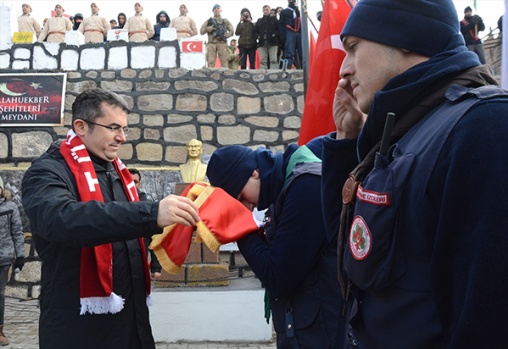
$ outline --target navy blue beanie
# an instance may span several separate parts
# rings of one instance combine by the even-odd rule
[[[217,150],[212,154],[207,166],[207,176],[210,181],[210,184],[216,187],[220,187],[233,197],[237,198],[254,171],[258,166],[255,151],[245,146],[234,145],[225,147]]]
[[[457,13],[452,0],[361,0],[355,5],[346,22],[341,34],[341,40],[346,36],[354,36],[378,43],[415,52],[430,57],[453,48],[448,46],[452,41],[456,47],[462,41],[453,39],[459,34],[459,22]]]

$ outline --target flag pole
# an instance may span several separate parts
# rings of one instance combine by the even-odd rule
[[[301,29],[302,51],[302,61],[301,63],[303,71],[304,83],[304,96],[306,96],[308,81],[309,57],[309,35],[307,17],[307,0],[301,0]]]

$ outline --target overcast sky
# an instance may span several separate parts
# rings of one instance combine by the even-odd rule
[[[144,9],[144,15],[154,22],[156,14],[161,10],[165,10],[171,18],[179,16],[178,8],[184,2],[189,10],[188,16],[194,19],[198,27],[212,15],[212,8],[214,4],[219,3],[223,10],[223,17],[229,19],[235,27],[239,20],[241,8],[246,7],[250,10],[254,20],[262,16],[262,6],[267,4],[272,7],[287,6],[286,0],[172,0],[168,1],[150,0],[139,0]],[[90,15],[90,6],[91,0],[27,0],[33,9],[33,16],[42,24],[43,19],[50,16],[51,11],[57,3],[62,5],[66,14],[71,15],[80,12],[86,17]],[[504,0],[477,0],[477,13],[483,18],[487,28],[496,28],[498,19],[504,12]],[[137,1],[129,0],[100,0],[95,1],[100,9],[100,15],[109,20],[117,17],[118,12],[125,12],[128,17],[134,15],[134,5]],[[0,0],[0,4],[12,8],[12,25],[11,32],[17,30],[16,17],[21,14],[21,5],[26,1],[22,0],[8,1]],[[316,26],[320,26],[316,18],[316,12],[322,9],[321,0],[306,0],[309,16]],[[473,6],[473,0],[454,0],[459,18],[463,18],[463,11],[466,6]],[[199,38],[205,39],[205,36],[198,35]],[[301,0],[297,0],[300,5]],[[313,27],[309,23],[309,28]]]

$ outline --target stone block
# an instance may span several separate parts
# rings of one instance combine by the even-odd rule
[[[184,263],[187,264],[197,264],[202,262],[202,256],[203,244],[199,242],[199,243],[193,241],[190,245],[189,250]]]
[[[304,106],[305,99],[303,95],[297,97],[297,107],[298,113],[303,114]]]
[[[82,80],[84,81],[71,82],[67,82],[66,87],[66,91],[68,92],[72,92],[76,94],[78,94],[84,91],[90,89],[98,87],[95,81],[87,80]],[[70,105],[70,108],[67,108],[67,104],[64,109],[72,109]],[[73,102],[75,102],[73,100],[71,104],[71,106]]]
[[[210,141],[213,139],[214,135],[214,129],[210,126],[200,126],[200,130],[201,138],[202,141]]]
[[[161,161],[163,157],[163,150],[162,145],[154,143],[141,143],[136,146],[137,158],[142,161]]]
[[[172,114],[168,114],[166,120],[167,123],[170,124],[176,124],[187,123],[191,121],[192,121],[193,117],[192,116],[184,115]]]
[[[36,45],[33,51],[33,61],[32,65],[34,70],[57,70],[58,66],[58,61],[56,57],[48,56],[42,46]],[[45,43],[44,46],[47,49],[53,47],[59,48],[59,44],[55,43]]]
[[[17,133],[12,134],[12,156],[16,158],[30,158],[39,157],[43,152],[47,150],[49,146],[53,141],[52,137],[48,132],[40,131]]]
[[[225,79],[223,83],[223,89],[226,90],[231,90],[235,91],[240,94],[249,95],[255,95],[259,94],[259,91],[255,84],[248,82],[239,80],[231,79]]]
[[[31,298],[36,299],[38,299],[40,295],[41,286],[39,285],[35,285],[31,286]],[[29,290],[30,292],[30,289]]]
[[[28,70],[30,67],[30,62],[26,60],[14,60],[12,64],[12,69],[15,70]]]
[[[279,136],[279,132],[275,131],[260,130],[258,129],[254,131],[253,141],[266,142],[273,142],[277,141]]]
[[[166,156],[165,161],[175,164],[180,164],[185,162],[187,157],[187,152],[184,146],[170,146],[166,147]]]
[[[299,132],[297,131],[286,130],[282,132],[282,140],[285,141],[297,140],[299,135]]]
[[[120,147],[118,153],[118,157],[123,160],[133,159],[133,145],[128,143],[123,143]]]
[[[133,69],[123,69],[120,74],[122,78],[132,79],[137,77],[137,71]]]
[[[144,115],[143,118],[143,124],[146,126],[161,126],[164,124],[164,120],[163,116],[159,114],[154,114],[156,115]]]
[[[80,68],[83,70],[103,70],[105,67],[105,59],[106,55],[105,48],[101,46],[102,47],[97,47],[85,49],[81,51],[80,60]]]
[[[134,99],[131,95],[123,94],[119,94],[123,99],[126,103],[129,109],[132,110],[134,107]]]
[[[279,125],[279,120],[277,117],[267,116],[251,116],[245,118],[245,121],[255,126],[262,127],[267,127],[271,128],[278,127]]]
[[[173,110],[173,96],[166,94],[151,94],[149,95],[143,95],[138,97],[137,106],[139,110],[146,111],[158,111]]]
[[[159,130],[155,129],[146,129],[143,131],[143,135],[144,139],[151,140],[159,140],[160,138],[160,134]]]
[[[225,126],[217,128],[217,139],[220,145],[224,145],[247,144],[250,140],[250,128],[242,125],[237,126]]]
[[[130,133],[127,138],[128,141],[138,140],[141,136],[141,129],[138,127],[130,127]]]
[[[155,65],[155,47],[146,45],[147,46],[137,46],[131,47],[131,59],[130,66],[134,69],[144,69],[153,68]]]
[[[11,55],[5,52],[0,52],[0,69],[9,69],[10,67],[10,63]]]
[[[14,56],[13,54],[14,59],[24,59],[22,60],[30,59],[31,55],[31,53],[29,49],[25,48],[18,48],[14,49]]]
[[[125,80],[121,80],[117,79],[112,81],[104,80],[100,82],[100,87],[106,90],[107,90],[115,92],[131,92],[133,89],[133,84],[131,81]]]
[[[140,80],[141,79],[147,79],[151,77],[153,73],[152,70],[146,69],[142,71],[141,71],[138,76]]]
[[[234,125],[236,122],[236,117],[233,115],[220,115],[218,119],[218,123],[222,125]]]
[[[202,262],[206,264],[218,264],[219,262],[219,252],[212,252],[206,245],[202,244]]]
[[[237,113],[241,115],[242,114],[255,114],[260,112],[261,108],[261,99],[258,97],[239,97],[237,103]],[[266,108],[266,101],[265,103],[265,110]],[[278,98],[274,96],[274,99]]]
[[[170,82],[161,82],[145,81],[143,82],[137,82],[136,85],[136,91],[144,92],[145,91],[159,92],[160,91],[167,91],[169,88],[171,84]]]
[[[15,280],[19,282],[34,283],[40,281],[41,269],[41,261],[27,261],[22,269],[19,273],[15,273],[14,276]]]
[[[180,111],[205,111],[207,108],[207,100],[206,96],[198,94],[187,93],[183,94],[179,94],[176,99],[176,109]]]
[[[188,89],[193,90],[197,90],[209,92],[218,89],[218,84],[215,82],[211,81],[189,80],[179,80],[175,81],[175,88],[178,90],[184,90]]]
[[[297,116],[292,116],[284,118],[283,123],[283,124],[285,128],[296,129],[300,129],[301,123],[301,118]]]
[[[177,126],[173,126],[164,128],[164,140],[167,142],[179,143],[184,144],[188,142],[191,139],[197,138],[197,133],[195,125],[190,124],[190,125]]]
[[[213,114],[200,114],[202,115],[198,115],[197,119],[198,123],[202,124],[204,123],[208,124],[212,124],[215,122],[216,116]]]
[[[128,114],[128,120],[127,118],[128,124],[129,126],[134,125],[136,125],[140,123],[141,118],[139,114],[135,113],[132,113]]]
[[[210,109],[215,112],[229,112],[233,110],[234,108],[234,98],[232,94],[226,93],[214,93],[210,98]]]
[[[97,71],[87,71],[85,75],[88,78],[93,80],[97,78],[99,75]]]
[[[74,50],[69,50],[67,49],[62,51],[61,68],[66,71],[78,71],[79,54],[78,52]]]
[[[8,154],[8,139],[6,134],[1,132],[0,133],[0,158],[7,158]]]
[[[289,92],[291,85],[286,81],[278,81],[276,82],[269,82],[261,83],[259,84],[259,88],[262,92],[266,93],[283,92]]]
[[[299,93],[303,93],[304,91],[304,84],[302,83],[296,83],[298,84],[294,84],[293,88],[295,92]]]
[[[188,74],[189,72],[189,70],[184,68],[177,68],[173,69],[170,69],[168,72],[168,77],[172,79],[178,79]]]
[[[271,96],[267,96],[263,100],[266,112],[270,113],[279,114],[286,114],[291,112],[295,109],[294,102],[292,96],[288,95],[275,95]]]
[[[114,47],[110,48],[108,58],[108,69],[118,70],[127,68],[128,67],[128,63],[127,46],[121,46],[117,47]]]
[[[177,274],[171,274],[166,271],[163,269],[161,272],[161,277],[157,279],[156,279],[154,283],[156,288],[161,288],[174,287],[185,286],[185,281],[186,269],[184,265]]]
[[[28,285],[24,286],[13,286],[7,285],[5,291],[5,295],[8,297],[12,297],[21,299],[25,299],[28,298]]]
[[[191,287],[200,286],[225,286],[229,285],[229,269],[227,265],[213,264],[199,264],[195,265],[186,265],[187,275],[186,284]]]
[[[101,78],[104,79],[115,79],[116,75],[116,72],[112,71],[102,71],[100,74]]]

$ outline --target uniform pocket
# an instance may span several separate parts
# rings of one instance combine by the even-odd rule
[[[354,217],[348,239],[348,247],[345,252],[344,263],[349,278],[359,287],[364,290],[384,288],[404,273],[405,269],[404,263],[398,256],[396,222],[398,208],[415,158],[413,154],[406,154],[390,162],[383,156],[377,154],[374,167],[357,191]]]

